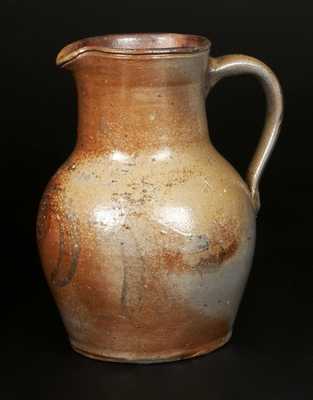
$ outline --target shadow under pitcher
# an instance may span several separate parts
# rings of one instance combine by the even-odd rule
[[[45,275],[74,349],[85,356],[107,361],[145,363],[164,362],[194,357],[211,351],[223,345],[230,339],[233,325],[250,269],[254,252],[256,215],[260,206],[258,184],[279,133],[283,110],[281,89],[276,77],[266,65],[254,58],[242,55],[229,55],[213,59],[209,54],[210,42],[202,36],[164,33],[112,35],[84,39],[67,46],[58,55],[56,63],[74,74],[78,96],[78,134],[74,151],[49,182],[41,201],[37,224],[38,245]],[[262,135],[244,181],[211,144],[208,132],[204,100],[212,87],[222,78],[238,74],[253,74],[259,79],[265,92],[267,103],[266,119]]]

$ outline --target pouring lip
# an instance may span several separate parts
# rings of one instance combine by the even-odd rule
[[[71,61],[80,55],[87,52],[94,51],[114,55],[134,56],[139,55],[150,55],[161,56],[166,55],[189,54],[210,51],[211,43],[206,37],[198,35],[177,33],[130,33],[128,34],[111,34],[86,38],[74,42],[64,47],[59,53],[56,60],[56,65],[61,66]]]

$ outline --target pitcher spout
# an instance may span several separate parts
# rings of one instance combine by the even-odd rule
[[[68,45],[61,50],[58,54],[56,60],[56,65],[62,68],[63,68],[70,65],[81,55],[88,52],[92,51],[101,51],[100,47],[98,50],[97,49],[97,47],[85,42],[89,41],[85,39],[86,40],[81,40]]]

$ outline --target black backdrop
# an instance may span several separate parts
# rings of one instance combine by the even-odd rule
[[[312,308],[312,167],[311,144],[313,115],[312,111],[313,13],[308,1],[257,1],[247,0],[130,2],[78,1],[34,1],[2,0],[0,5],[2,34],[0,43],[1,97],[1,128],[3,172],[1,181],[2,225],[1,301],[3,313],[1,364],[5,371],[0,389],[1,399],[18,399],[27,394],[34,399],[102,399],[159,398],[262,399],[313,399]],[[76,101],[74,85],[70,76],[57,70],[54,63],[56,54],[65,44],[83,37],[112,33],[147,31],[194,33],[207,36],[213,43],[212,55],[243,53],[257,57],[272,67],[280,79],[285,97],[285,117],[280,139],[261,183],[262,206],[258,219],[258,238],[254,264],[237,320],[232,341],[222,349],[210,355],[190,361],[149,367],[100,363],[83,358],[70,350],[63,327],[41,272],[35,241],[35,221],[39,200],[46,184],[59,165],[66,159],[74,145],[76,125]],[[252,77],[237,77],[224,80],[213,90],[207,101],[208,119],[212,140],[221,153],[243,174],[251,157],[262,127],[265,109],[263,93],[257,82]]]

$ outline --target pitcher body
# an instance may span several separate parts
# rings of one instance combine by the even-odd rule
[[[259,204],[257,183],[278,132],[281,112],[279,100],[281,96],[274,75],[259,62],[247,57],[240,65],[244,72],[259,73],[252,68],[263,68],[261,79],[266,91],[270,108],[261,141],[251,166],[246,183],[226,160],[213,148],[209,138],[204,102],[208,91],[227,71],[229,63],[234,74],[234,62],[221,60],[220,64],[209,57],[209,42],[204,38],[187,35],[161,34],[112,35],[84,40],[68,46],[59,54],[58,64],[72,71],[77,85],[79,117],[77,142],[74,151],[51,180],[42,198],[37,225],[39,250],[45,275],[61,315],[73,349],[85,355],[102,360],[149,363],[182,359],[209,352],[223,345],[230,338],[235,318],[251,266],[255,243],[255,220]],[[273,104],[273,91],[278,101]]]

